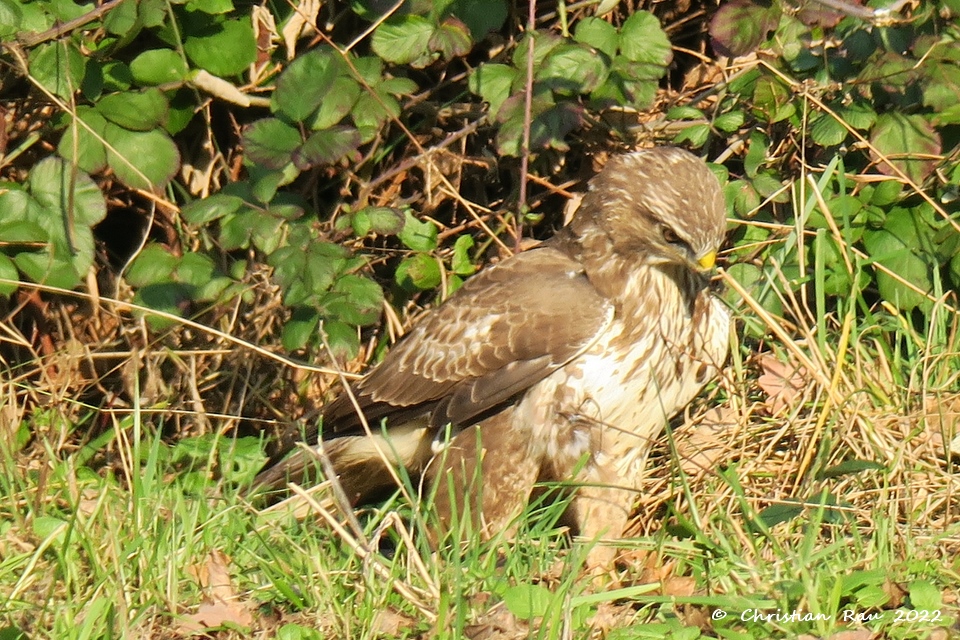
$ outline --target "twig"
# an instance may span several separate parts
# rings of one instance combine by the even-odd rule
[[[523,225],[523,216],[526,206],[528,169],[530,150],[530,135],[532,115],[532,103],[535,41],[536,11],[536,0],[528,0],[528,29],[527,38],[528,46],[526,64],[526,74],[524,94],[524,121],[521,153],[520,180],[517,210],[515,220],[514,243],[514,251],[519,252],[521,248]]]
[[[58,38],[63,35],[73,30],[83,26],[101,17],[125,0],[110,0],[87,13],[57,26],[51,28],[38,34],[30,34],[19,38],[19,42],[26,47],[31,47],[46,41]]]

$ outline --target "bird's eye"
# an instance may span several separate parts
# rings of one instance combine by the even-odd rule
[[[661,231],[662,237],[664,241],[670,244],[677,244],[681,243],[679,236],[670,228],[666,226],[662,226]]]

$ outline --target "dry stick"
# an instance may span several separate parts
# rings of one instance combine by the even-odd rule
[[[109,1],[85,14],[60,25],[51,28],[38,34],[27,35],[19,39],[20,43],[27,47],[31,47],[46,41],[57,38],[67,33],[99,18],[125,0],[109,0]]]
[[[454,199],[466,209],[469,214],[473,217],[488,236],[508,254],[513,253],[489,227],[483,219],[476,212],[477,205],[466,200],[432,161],[431,155],[420,143],[412,133],[397,116],[391,116],[391,120],[404,134],[417,151],[419,157],[429,162],[437,171],[441,182],[448,188]],[[338,52],[345,63],[350,69],[353,76],[385,111],[389,113],[390,109],[386,107],[379,95],[367,83],[345,51],[340,48],[324,33],[318,32],[321,38]]]
[[[520,251],[522,238],[524,209],[526,205],[527,191],[527,180],[530,150],[530,136],[532,113],[532,102],[533,82],[536,12],[536,0],[528,0],[528,30],[527,37],[528,47],[526,63],[526,73],[524,93],[524,117],[521,156],[520,179],[517,214],[515,220],[514,243],[516,252]]]
[[[413,499],[395,468],[396,462],[390,458],[381,446],[379,441],[374,435],[351,387],[345,377],[341,377],[341,383],[343,390],[347,395],[365,433],[388,472],[403,496],[411,504],[415,504]],[[321,338],[331,360],[336,365],[336,360],[325,336],[321,331]],[[329,478],[339,484],[336,473]],[[335,471],[331,463],[330,470]]]
[[[287,488],[308,503],[349,546],[365,561],[368,557],[373,557],[372,567],[379,577],[389,582],[396,592],[405,598],[423,614],[431,623],[436,621],[438,615],[423,602],[423,596],[432,594],[423,594],[417,593],[418,589],[392,576],[389,570],[376,554],[372,554],[365,548],[343,527],[339,521],[312,496],[296,484],[290,483]]]
[[[430,594],[437,601],[441,596],[439,589],[417,550],[412,537],[402,519],[396,511],[392,511],[385,514],[384,518],[373,534],[373,539],[379,541],[388,528],[393,527],[399,534],[421,578],[429,588]]]
[[[888,156],[880,151],[866,138],[862,134],[847,123],[833,110],[805,88],[802,84],[762,60],[760,63],[786,83],[800,95],[809,100],[839,123],[859,142],[875,154],[902,182],[906,184],[926,202],[958,232],[960,232],[960,224],[950,216],[937,201],[928,194],[902,170],[892,162]]]
[[[364,547],[369,549],[369,541],[366,537],[349,500],[346,495],[335,469],[321,442],[315,448],[301,442],[296,445],[308,455],[315,457],[320,461],[327,479],[330,488],[338,505],[354,532],[357,539]]]
[[[420,160],[420,155],[408,158],[389,170],[381,174],[366,185],[366,189],[371,190],[400,173],[404,172],[417,165]],[[453,143],[474,132],[486,118],[481,118],[451,134],[439,143],[425,150],[428,155],[445,149]]]
[[[353,379],[362,377],[356,374],[351,374],[334,369],[307,364],[272,352],[259,346],[208,326],[176,315],[108,297],[101,297],[99,301],[115,305],[120,310],[129,312],[135,311],[172,321],[214,336],[295,369],[330,375],[349,377]],[[41,284],[29,283],[4,278],[0,278],[0,284],[7,284],[25,288],[79,298],[88,299],[89,294]]]

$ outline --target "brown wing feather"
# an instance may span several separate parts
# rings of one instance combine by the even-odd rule
[[[383,417],[396,424],[411,417],[436,410],[430,422],[435,428],[451,422],[464,426],[550,374],[590,346],[613,315],[609,304],[591,285],[578,262],[553,247],[545,246],[517,255],[473,277],[449,300],[419,321],[374,370],[354,386],[354,394],[369,423],[376,427]],[[327,406],[324,412],[324,438],[362,433],[362,425],[350,400],[345,393]]]

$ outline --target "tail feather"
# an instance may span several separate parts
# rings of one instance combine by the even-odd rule
[[[420,475],[432,456],[432,432],[421,423],[412,422],[392,428],[385,434],[341,437],[322,442],[323,451],[330,461],[347,498],[354,504],[361,503],[384,491],[396,489],[396,482],[387,465],[404,468],[412,476]],[[263,471],[255,478],[252,493],[261,493],[282,490],[288,483],[309,484],[317,483],[322,476],[322,466],[319,453],[303,449],[299,449],[275,465]]]

